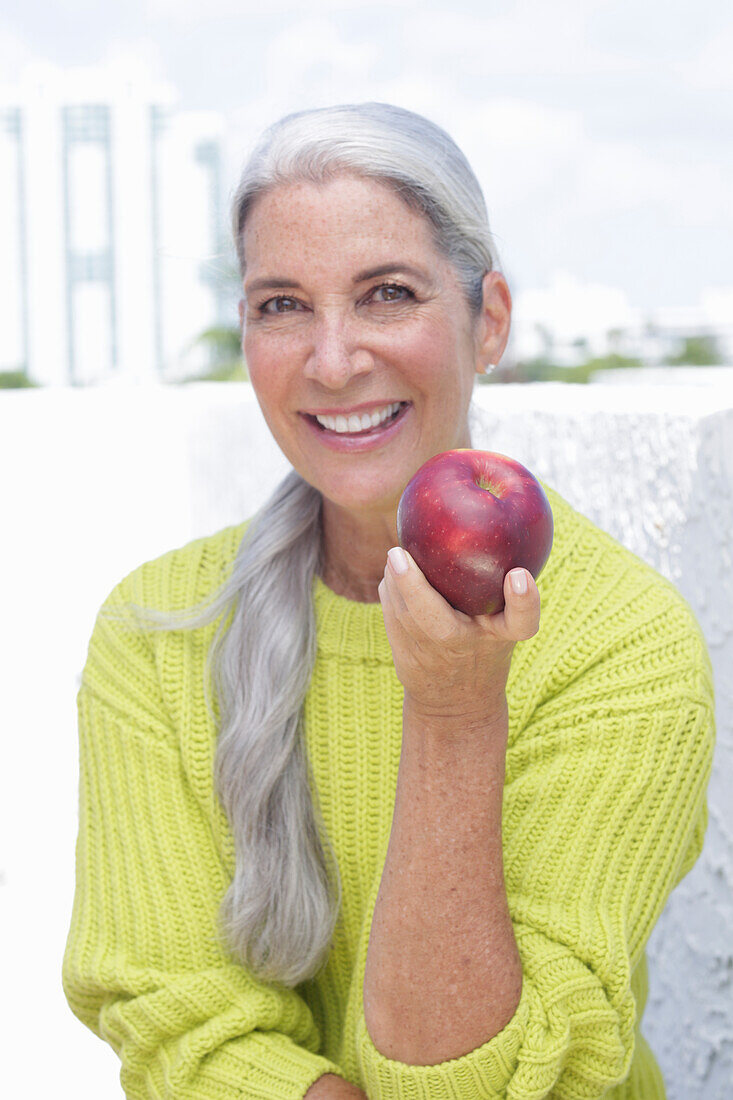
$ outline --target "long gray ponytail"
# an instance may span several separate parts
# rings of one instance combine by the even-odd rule
[[[336,862],[311,791],[311,780],[302,727],[302,708],[316,655],[316,627],[311,588],[321,565],[321,495],[292,470],[249,524],[228,578],[212,597],[191,608],[170,611],[132,606],[137,627],[149,631],[195,629],[222,618],[208,654],[204,688],[209,714],[215,717],[208,682],[213,683],[221,715],[215,762],[215,785],[233,831],[236,859],[235,873],[220,910],[221,932],[232,954],[259,978],[292,987],[314,975],[325,962],[340,904],[340,881]],[[121,617],[110,608],[107,618]]]

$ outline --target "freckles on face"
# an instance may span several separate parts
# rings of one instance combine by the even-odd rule
[[[296,469],[330,499],[352,509],[395,500],[418,466],[439,451],[466,444],[466,414],[474,378],[473,321],[453,268],[435,247],[432,226],[385,185],[352,177],[339,177],[325,185],[284,185],[257,198],[249,213],[242,238],[246,263],[244,285],[243,346],[252,385],[266,421],[282,451]],[[315,413],[330,416],[384,408],[395,402],[410,410],[392,434],[349,451],[333,446],[315,422]]]

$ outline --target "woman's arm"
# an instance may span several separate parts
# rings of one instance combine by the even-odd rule
[[[390,841],[372,922],[364,982],[364,1018],[373,1043],[388,1059],[425,1066],[462,1056],[494,1037],[514,1015],[522,991],[522,969],[507,902],[502,863],[502,803],[508,720],[505,687],[514,641],[537,632],[540,599],[533,581],[524,596],[515,594],[506,580],[506,612],[473,620],[456,612],[430,589],[411,558],[407,575],[396,577],[388,566],[380,593],[398,675],[405,688],[402,748]]]
[[[501,816],[507,722],[506,708],[472,719],[430,718],[405,702],[402,749],[390,842],[372,922],[365,978],[364,1004],[366,1023],[375,1046],[390,1059],[423,1066],[462,1056],[495,1036],[513,1016],[521,995],[522,971],[507,903],[503,872]]]

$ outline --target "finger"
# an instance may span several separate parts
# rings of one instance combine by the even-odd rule
[[[401,648],[414,644],[414,640],[410,635],[398,616],[395,606],[395,597],[401,598],[394,588],[390,589],[390,579],[385,575],[378,587],[378,591],[382,608],[388,638],[392,646],[396,645]]]
[[[399,593],[402,599],[405,613],[410,616],[415,628],[421,635],[446,640],[455,634],[457,617],[470,621],[468,617],[457,611],[431,586],[410,554],[399,547],[393,547],[388,553],[388,562],[385,572],[386,579]]]
[[[404,614],[408,613],[407,605],[402,591],[398,582],[399,580],[391,569],[388,561],[385,567],[383,581],[395,611]]]
[[[503,613],[502,632],[506,638],[517,641],[530,639],[538,632],[540,620],[540,595],[532,575],[527,569],[517,568],[508,572],[504,579],[504,593],[505,605]]]
[[[419,617],[415,615],[407,604],[398,584],[398,580],[394,577],[388,563],[385,569],[385,573],[382,583],[388,596],[395,623],[400,625],[400,635],[403,640],[409,639],[410,644],[420,650],[434,643],[434,639],[429,635]]]

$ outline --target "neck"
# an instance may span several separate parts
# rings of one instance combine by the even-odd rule
[[[338,594],[359,602],[372,603],[379,601],[378,586],[383,576],[389,548],[398,544],[395,515],[381,515],[366,517],[355,516],[324,499],[322,516],[324,556],[322,579],[331,590]]]

